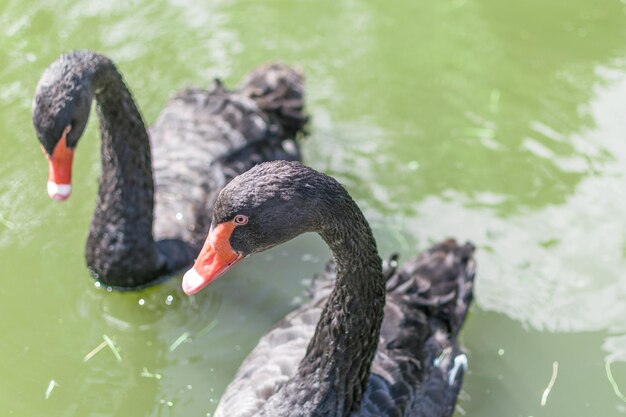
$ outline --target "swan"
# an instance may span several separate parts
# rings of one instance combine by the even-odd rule
[[[95,97],[100,124],[101,148],[101,171],[97,201],[86,245],[86,263],[93,276],[103,284],[116,288],[141,288],[191,265],[200,248],[209,228],[213,203],[220,189],[234,176],[265,160],[282,159],[295,160],[301,157],[295,137],[302,130],[307,118],[303,111],[303,80],[299,71],[278,63],[264,65],[252,72],[238,90],[228,91],[218,80],[211,90],[193,88],[177,93],[169,101],[150,130],[146,129],[140,112],[114,63],[106,56],[87,50],[62,55],[46,69],[38,83],[33,101],[32,118],[36,134],[49,163],[48,192],[51,198],[61,201],[70,197],[73,154],[88,121],[92,101]]]
[[[196,293],[247,256],[270,248],[306,232],[317,232],[331,249],[333,261],[313,288],[311,300],[287,316],[265,335],[245,360],[225,392],[215,413],[215,417],[331,417],[355,416],[398,417],[402,416],[443,417],[452,415],[467,363],[457,338],[472,299],[475,266],[472,243],[459,245],[453,239],[439,243],[398,269],[394,258],[383,268],[369,224],[346,190],[334,179],[293,161],[275,161],[261,164],[232,180],[220,193],[215,203],[210,232],[194,265],[183,277],[183,290],[190,295]]]

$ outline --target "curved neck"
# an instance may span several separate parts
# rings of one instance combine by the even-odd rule
[[[98,55],[91,83],[97,103],[97,112],[100,119],[102,170],[99,180],[99,193],[87,243],[86,257],[88,265],[98,279],[108,285],[124,287],[133,287],[143,285],[154,279],[162,265],[152,232],[153,219],[154,191],[149,138],[140,113],[133,100],[132,96],[112,62]]]
[[[337,275],[334,289],[327,300],[314,334],[296,374],[278,394],[271,398],[271,402],[289,415],[289,410],[307,409],[305,415],[316,416],[347,416],[357,409],[367,384],[371,364],[378,345],[380,329],[383,317],[386,292],[381,262],[371,230],[361,211],[347,194],[338,203],[334,201],[321,210],[324,223],[318,232],[330,247],[336,266]],[[311,393],[311,387],[317,388]]]

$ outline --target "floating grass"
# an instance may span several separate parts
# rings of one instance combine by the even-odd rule
[[[169,347],[169,351],[172,352],[176,349],[185,341],[189,338],[189,332],[185,332],[179,336]]]
[[[103,334],[103,339],[106,344],[110,349],[114,355],[117,361],[120,362],[122,361],[122,358],[119,352],[119,351],[112,340],[105,334]]]
[[[146,367],[144,367],[140,375],[143,377],[148,378],[153,378],[158,380],[162,378],[162,375],[158,373],[152,373],[148,371]]]
[[[198,337],[203,336],[207,334],[218,324],[218,320],[216,319],[211,322],[203,329],[199,332],[197,334]]]
[[[608,379],[614,391],[618,398],[622,400],[624,402],[626,402],[626,398],[621,392],[617,383],[614,378],[612,374],[611,367],[611,365],[613,361],[609,359],[608,358],[605,362],[605,369],[607,376]]]
[[[92,358],[105,347],[107,346],[107,345],[106,341],[104,341],[101,343],[91,351],[85,355],[84,359],[83,357],[83,362],[87,362],[88,361]]]
[[[49,383],[45,393],[45,398],[47,401],[50,397],[54,388],[59,385],[53,378]]]
[[[553,387],[557,377],[558,373],[558,362],[554,361],[556,362],[553,362],[553,370],[551,378],[548,385],[544,391],[542,396],[541,403],[542,408],[546,405],[548,397]]]

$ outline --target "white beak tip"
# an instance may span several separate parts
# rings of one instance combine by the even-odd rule
[[[196,270],[192,267],[184,274],[182,284],[183,291],[188,295],[192,295],[196,293],[202,289],[206,284],[204,279],[200,276]]]
[[[48,181],[47,186],[47,190],[49,197],[57,201],[63,201],[68,199],[71,194],[72,188],[72,184],[58,184],[52,181]]]

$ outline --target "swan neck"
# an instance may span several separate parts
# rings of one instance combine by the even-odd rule
[[[154,278],[155,270],[162,266],[152,233],[154,198],[154,190],[149,137],[140,113],[121,75],[109,60],[102,60],[97,63],[93,77],[93,90],[97,105],[97,112],[100,123],[101,145],[101,171],[97,203],[88,238],[86,255],[88,264],[99,280],[108,285],[124,287],[142,286]]]
[[[377,349],[381,325],[383,320],[386,292],[381,260],[378,254],[376,243],[368,223],[359,208],[351,199],[346,211],[340,214],[325,228],[321,234],[331,250],[336,266],[336,282],[321,315],[314,335],[308,347],[303,365],[308,363],[313,368],[318,367],[321,379],[321,386],[326,385],[324,408],[335,410],[336,416],[347,416],[358,409],[363,393],[366,388],[371,364]]]
[[[367,384],[371,364],[376,353],[383,316],[386,293],[381,261],[377,251],[375,240],[368,224],[359,208],[346,193],[347,198],[339,202],[333,201],[321,210],[323,222],[319,233],[329,246],[336,264],[336,279],[334,288],[327,300],[314,334],[296,374],[271,402],[272,413],[266,408],[261,415],[284,415],[277,411],[285,411],[285,417],[293,410],[303,410],[303,415],[345,417],[358,409]]]

